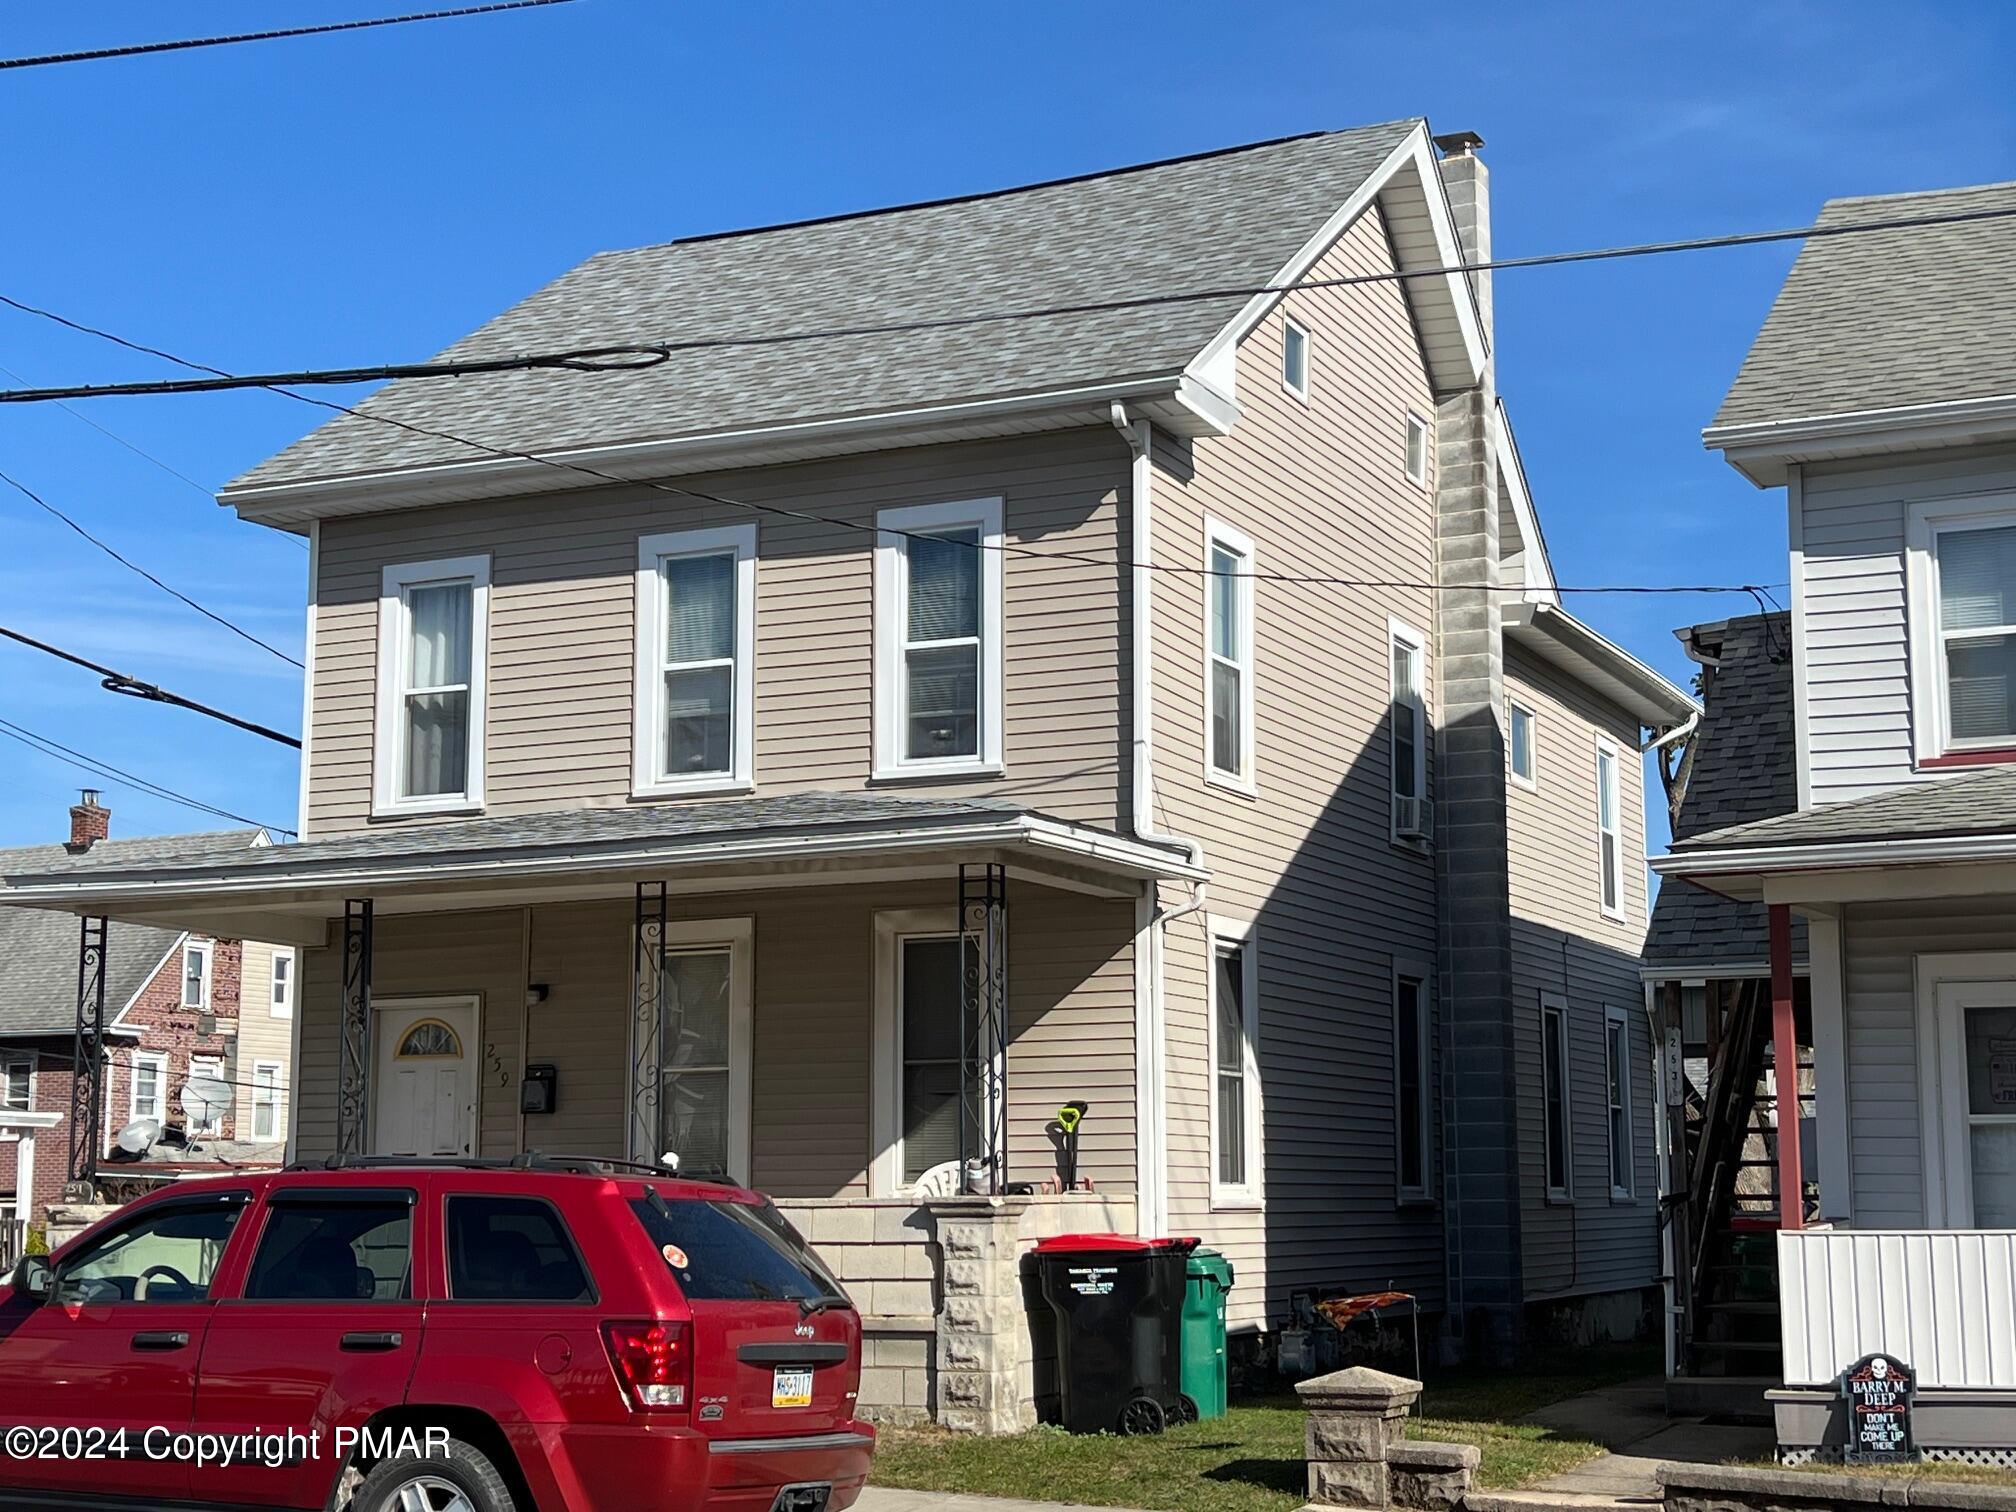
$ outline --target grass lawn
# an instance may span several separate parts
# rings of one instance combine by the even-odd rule
[[[1760,1461],[1757,1467],[1778,1470],[1789,1469],[1821,1475],[1872,1476],[1886,1478],[1922,1479],[1969,1484],[2009,1485],[2010,1471],[2005,1468],[1942,1461],[1913,1464],[1883,1465],[1824,1463],[1812,1463],[1791,1467]]]
[[[1182,1427],[1155,1438],[1079,1437],[1050,1427],[992,1440],[933,1429],[883,1429],[870,1478],[879,1485],[1186,1512],[1292,1512],[1307,1501],[1303,1450],[1304,1414],[1291,1391],[1235,1403],[1225,1419]],[[1483,1453],[1479,1481],[1486,1488],[1511,1488],[1564,1471],[1601,1452],[1600,1446],[1515,1420],[1552,1401],[1658,1371],[1657,1354],[1633,1347],[1581,1350],[1516,1373],[1448,1372],[1429,1381],[1422,1402],[1425,1416],[1409,1424],[1412,1438],[1475,1443]]]

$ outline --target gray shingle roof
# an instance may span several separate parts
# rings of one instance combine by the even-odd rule
[[[196,871],[211,875],[223,870],[241,875],[271,869],[471,853],[583,848],[629,841],[696,842],[732,834],[821,832],[888,827],[892,822],[924,826],[1031,812],[1026,806],[1000,799],[903,797],[889,794],[812,792],[688,805],[649,805],[512,814],[439,823],[390,826],[291,845],[262,847],[228,855],[215,851],[137,860],[92,851],[73,856],[62,847],[44,848],[32,867],[8,862],[9,853],[0,853],[0,884],[27,885],[32,879]]]
[[[1859,841],[2016,833],[2016,768],[1998,768],[1919,783],[1876,795],[1699,835],[1674,847],[1676,852],[1767,846],[1823,845]]]
[[[69,1033],[75,1022],[80,922],[69,914],[17,907],[0,907],[0,1038]],[[91,857],[117,867],[169,864],[179,859],[249,852],[257,829],[102,841],[78,858],[60,844],[0,850],[0,875]],[[152,978],[181,932],[126,923],[109,925],[106,952],[106,996],[109,1013],[117,1013]]]
[[[1692,627],[1679,636],[1719,664],[1707,670],[1703,721],[1695,737],[1695,754],[1681,810],[1674,826],[1676,848],[1688,838],[1726,827],[1795,812],[1797,804],[1789,614],[1745,616]],[[1764,960],[1767,953],[1767,915],[1763,905],[1726,898],[1677,879],[1663,878],[1642,956],[1647,965],[1697,967]],[[1804,959],[1806,947],[1804,920],[1794,919],[1794,958]]]
[[[2016,218],[1825,238],[1806,242],[1712,424],[1721,427],[2016,394]],[[1937,215],[1983,209],[2016,208],[2016,182],[1950,190],[1829,200],[1819,218],[1822,224]]]
[[[1292,139],[996,194],[596,255],[446,350],[445,359],[611,344],[787,332],[1265,283],[1420,122],[1407,120]],[[1238,297],[944,330],[685,352],[650,370],[616,374],[541,372],[395,382],[361,403],[362,411],[517,451],[616,444],[996,397],[1180,371],[1246,302]],[[344,415],[228,484],[234,488],[476,459],[482,452]]]

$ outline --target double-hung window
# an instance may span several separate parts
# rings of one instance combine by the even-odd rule
[[[202,1091],[207,1092],[218,1090],[211,1083],[223,1084],[225,1077],[225,1064],[221,1057],[203,1055],[190,1057],[188,1077],[190,1083],[203,1082]],[[191,1104],[205,1108],[205,1113],[191,1116],[189,1134],[215,1134],[221,1130],[226,1106],[223,1100],[213,1102],[201,1101],[192,1097]]]
[[[1943,755],[2016,747],[2016,523],[1986,525],[1955,523],[1931,532],[1931,565],[1937,600],[1933,661],[1936,666],[1937,728],[1942,736],[1928,754]]]
[[[1624,917],[1618,748],[1606,740],[1599,739],[1596,746],[1595,765],[1599,854],[1599,881],[1601,910],[1605,917],[1620,920]]]
[[[1394,962],[1393,988],[1396,1109],[1396,1180],[1399,1199],[1403,1202],[1426,1200],[1430,1194],[1430,1174],[1432,1158],[1431,1113],[1433,1098],[1428,988],[1429,973],[1425,965]]]
[[[210,1005],[212,942],[191,939],[184,945],[180,1002],[183,1007],[207,1011]]]
[[[885,509],[877,514],[876,574],[876,681],[875,776],[998,772],[1003,760],[1002,674],[1002,500],[996,499]]]
[[[1632,1132],[1631,1085],[1631,1038],[1629,1017],[1622,1009],[1606,1008],[1605,1033],[1609,1168],[1612,1197],[1629,1200],[1635,1192]]]
[[[1564,1002],[1543,997],[1541,1009],[1541,1044],[1544,1154],[1546,1189],[1549,1198],[1566,1199],[1572,1195],[1571,1111],[1569,1086],[1570,1068],[1567,1006]]]
[[[1427,422],[1419,416],[1410,412],[1405,418],[1404,461],[1406,476],[1417,485],[1425,487],[1428,481],[1430,431]]]
[[[1392,801],[1392,836],[1394,840],[1425,841],[1432,830],[1432,814],[1427,797],[1427,727],[1424,692],[1425,637],[1395,618],[1389,621],[1390,683],[1389,747]]]
[[[162,1052],[138,1051],[133,1053],[129,1118],[135,1120],[146,1118],[165,1121],[166,1105],[167,1056]]]
[[[1297,398],[1306,402],[1310,392],[1310,370],[1311,336],[1309,330],[1291,317],[1284,317],[1283,340],[1282,379],[1284,389]]]
[[[271,959],[271,971],[269,1013],[272,1018],[287,1018],[292,1016],[295,972],[297,961],[295,953],[289,949],[275,949]]]
[[[487,555],[388,566],[382,573],[379,617],[377,725],[374,758],[374,809],[380,813],[464,811],[481,807],[483,799],[486,658],[490,565]]]
[[[251,1086],[251,1137],[256,1140],[269,1141],[279,1138],[281,1064],[273,1061],[258,1061],[253,1064]]]
[[[991,1147],[1004,1068],[998,1058],[998,1037],[991,1021],[971,1025],[974,1041],[965,1045],[966,948],[954,910],[929,908],[877,912],[874,922],[874,966],[872,1099],[875,1155],[870,1177],[873,1196],[910,1194],[921,1179],[961,1159],[990,1162],[998,1152]],[[982,1055],[997,1057],[991,1066],[974,1062]],[[994,1011],[982,1002],[982,1014]]]
[[[1512,779],[1517,784],[1530,790],[1537,789],[1537,718],[1531,709],[1515,701],[1509,704],[1508,732],[1509,764]]]
[[[28,1111],[32,1109],[34,1098],[34,1079],[35,1061],[31,1056],[0,1061],[0,1105],[10,1111]]]
[[[747,789],[753,781],[754,621],[756,526],[752,524],[652,535],[639,541],[636,587],[637,625],[633,792],[641,796]]]
[[[1218,522],[1206,521],[1206,601],[1207,607],[1205,675],[1208,704],[1206,727],[1206,776],[1212,782],[1250,792],[1255,787],[1253,710],[1254,706],[1253,604],[1255,559],[1252,544],[1244,535]]]
[[[666,929],[655,1003],[640,1004],[640,1013],[656,1015],[637,1024],[633,1055],[639,1081],[633,1089],[633,1156],[646,1160],[673,1153],[684,1173],[750,1180],[753,921],[741,918],[672,923]]]
[[[1256,942],[1249,927],[1213,919],[1209,997],[1212,1103],[1212,1201],[1219,1206],[1240,1206],[1259,1202],[1262,1186],[1260,1079],[1258,1060],[1258,982]]]

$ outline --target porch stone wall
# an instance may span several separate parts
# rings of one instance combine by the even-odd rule
[[[1134,1231],[1135,1207],[1132,1197],[1074,1193],[930,1200],[780,1199],[777,1206],[809,1239],[861,1309],[865,1338],[860,1410],[871,1421],[907,1425],[932,1422],[963,1432],[1004,1433],[1035,1426],[1041,1402],[1054,1394],[1054,1323],[1028,1270],[1026,1256],[1040,1239],[1073,1232]]]

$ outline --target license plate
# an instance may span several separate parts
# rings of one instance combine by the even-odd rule
[[[811,1406],[813,1373],[810,1368],[778,1368],[774,1371],[772,1404],[774,1408],[791,1408]]]

